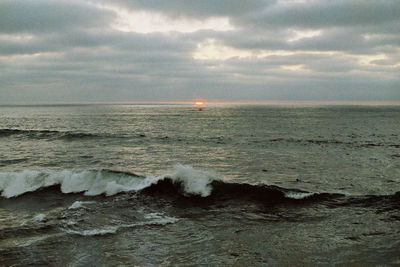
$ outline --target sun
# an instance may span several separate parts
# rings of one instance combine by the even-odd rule
[[[196,99],[194,102],[194,104],[195,108],[199,110],[203,110],[205,103],[206,102],[202,99]]]

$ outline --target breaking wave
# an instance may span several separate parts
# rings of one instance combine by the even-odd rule
[[[189,166],[180,165],[176,165],[171,173],[156,177],[145,177],[139,176],[133,173],[116,171],[103,169],[99,170],[64,170],[59,172],[41,171],[4,172],[0,172],[0,188],[1,196],[7,198],[16,197],[25,193],[35,191],[47,187],[59,185],[62,193],[78,193],[82,192],[86,195],[91,196],[99,195],[103,194],[108,196],[117,194],[123,192],[140,191],[153,185],[162,180],[168,179],[175,183],[182,184],[183,195],[198,195],[204,197],[211,195],[212,188],[211,183],[220,179],[215,173],[201,170],[196,170]]]
[[[239,183],[231,183],[223,181],[218,175],[213,172],[195,169],[189,166],[177,164],[170,173],[154,177],[144,177],[128,172],[124,172],[105,169],[95,170],[64,170],[59,172],[41,171],[0,172],[0,187],[1,197],[10,198],[52,186],[59,186],[61,193],[82,193],[88,196],[104,195],[109,196],[124,192],[139,192],[150,195],[161,196],[169,196],[188,199],[195,201],[217,201],[244,200],[273,203],[312,201],[318,202],[327,200],[331,201],[340,198],[353,198],[343,193],[325,193],[309,192],[296,189],[289,189],[271,185],[255,185]],[[400,192],[390,196],[364,196],[362,201],[373,202],[377,199],[391,198],[398,199]],[[68,208],[73,209],[81,208],[92,202],[83,202],[77,201]]]

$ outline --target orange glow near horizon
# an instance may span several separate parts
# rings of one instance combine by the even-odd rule
[[[203,99],[196,99],[194,102],[195,109],[196,107],[198,110],[202,110],[204,108],[205,102]]]

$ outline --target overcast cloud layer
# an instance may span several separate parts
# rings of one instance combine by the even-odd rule
[[[174,101],[191,100],[197,97],[225,101],[313,100],[400,101],[400,2],[396,0],[325,0],[281,1],[205,0],[201,1],[163,0],[71,0],[67,1],[51,0],[0,0],[0,103],[139,101]]]

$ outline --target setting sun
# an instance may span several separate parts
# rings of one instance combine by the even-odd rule
[[[195,109],[196,107],[198,110],[202,110],[204,107],[204,103],[206,102],[202,99],[196,99],[194,102]]]

